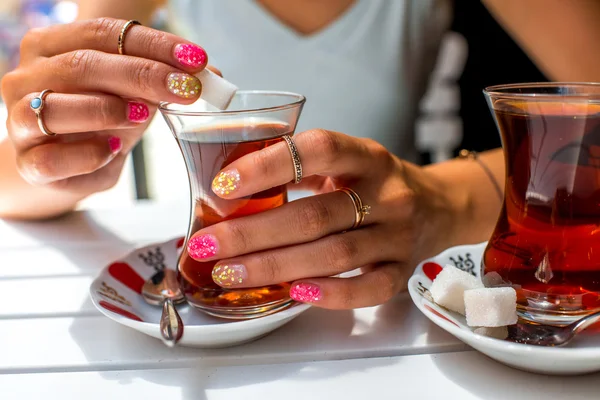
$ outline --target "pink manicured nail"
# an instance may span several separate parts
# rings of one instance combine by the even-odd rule
[[[322,296],[320,288],[317,285],[308,283],[298,283],[300,284],[293,285],[290,290],[290,297],[295,300],[301,302],[315,302],[321,300]]]
[[[142,123],[148,120],[150,114],[149,109],[147,105],[143,103],[132,101],[128,102],[128,119],[132,122],[138,123]]]
[[[175,47],[174,54],[176,58],[182,65],[187,66],[194,68],[198,67],[206,63],[208,58],[205,50],[196,45],[188,44],[180,44]]]
[[[197,259],[203,259],[215,256],[217,252],[218,246],[217,238],[212,235],[208,234],[203,235],[197,236],[189,240],[188,247],[188,252],[192,258]]]
[[[114,154],[118,153],[122,148],[122,142],[120,138],[115,136],[111,136],[108,140],[110,151]]]

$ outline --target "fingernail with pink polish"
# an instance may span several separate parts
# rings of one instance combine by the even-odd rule
[[[205,50],[198,46],[190,44],[178,44],[174,50],[174,54],[179,63],[185,66],[196,68],[206,63],[208,58]]]
[[[204,259],[212,257],[216,255],[218,248],[218,243],[216,237],[212,235],[208,234],[197,236],[190,239],[188,245],[188,252],[191,257],[195,259]]]
[[[128,118],[131,122],[138,123],[142,123],[148,120],[149,116],[149,109],[147,105],[143,103],[132,101],[128,102]]]
[[[319,286],[309,283],[299,283],[292,286],[290,290],[290,297],[295,300],[301,302],[315,302],[321,300],[322,296]]]
[[[225,264],[223,265],[218,265],[214,267],[212,273],[212,277],[214,282],[221,286],[227,287],[242,284],[247,278],[247,272],[245,266],[241,264]]]
[[[121,151],[122,147],[122,142],[120,138],[115,136],[111,136],[110,138],[109,136],[108,142],[111,153],[115,154]]]

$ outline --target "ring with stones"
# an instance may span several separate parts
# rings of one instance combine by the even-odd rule
[[[301,160],[299,155],[298,150],[292,138],[288,135],[284,135],[283,138],[286,142],[290,152],[292,158],[294,173],[294,183],[297,184],[302,180],[303,173],[302,168]]]

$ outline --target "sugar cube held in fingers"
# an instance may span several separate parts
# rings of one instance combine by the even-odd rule
[[[516,302],[517,298],[515,290],[511,287],[500,287],[496,288],[487,288],[471,289],[464,292],[464,303],[465,307],[467,324],[470,326],[483,327],[497,327],[511,325],[517,323]]]
[[[439,305],[463,315],[465,314],[465,304],[463,296],[465,291],[470,289],[483,288],[482,282],[476,277],[453,266],[446,266],[435,278],[430,288],[430,292],[435,302]]]
[[[202,90],[200,99],[221,110],[227,109],[238,89],[236,86],[218,75],[207,69],[206,69],[195,75],[202,82]]]

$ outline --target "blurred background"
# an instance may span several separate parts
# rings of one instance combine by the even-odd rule
[[[415,133],[423,164],[442,161],[455,156],[461,148],[482,151],[500,146],[500,139],[482,93],[484,87],[495,84],[519,82],[546,81],[544,76],[493,19],[479,0],[455,0],[453,27],[446,35],[440,50],[437,67],[429,82],[429,90],[420,103],[421,114]],[[80,208],[102,208],[130,202],[150,200],[168,203],[188,196],[180,193],[188,190],[185,168],[177,146],[162,118],[157,115],[144,138],[130,157],[119,182],[114,188],[106,192],[97,194],[82,202]],[[31,28],[71,22],[77,17],[77,1],[39,0],[0,0],[0,77],[18,63],[19,42],[24,33]],[[165,10],[161,10],[155,17],[154,26],[169,31]],[[5,126],[6,110],[0,100],[0,140],[6,133]]]

